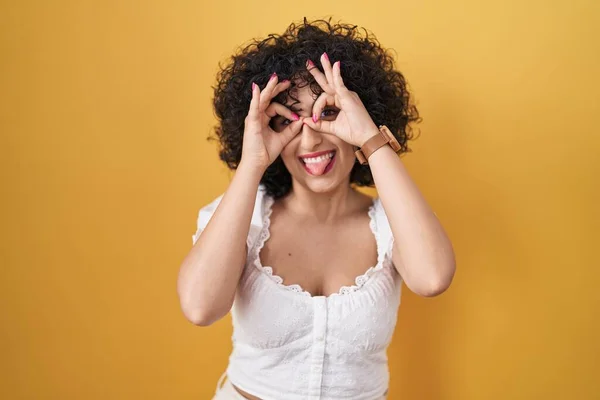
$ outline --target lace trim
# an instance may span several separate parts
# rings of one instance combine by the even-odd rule
[[[308,297],[313,297],[311,293],[303,289],[300,285],[296,284],[287,285],[283,283],[283,278],[275,274],[272,267],[262,265],[259,255],[266,242],[270,237],[270,226],[272,210],[272,206],[274,202],[274,198],[265,194],[266,199],[264,204],[263,227],[261,231],[254,250],[254,264],[257,269],[262,272],[272,280],[280,287],[286,290]],[[369,207],[368,214],[370,221],[369,226],[376,240],[378,257],[377,264],[367,269],[365,273],[355,278],[355,284],[350,286],[342,286],[338,292],[330,294],[329,297],[349,294],[358,290],[366,283],[373,274],[383,268],[386,252],[380,248],[380,241],[377,228],[376,213],[376,206],[375,202]]]

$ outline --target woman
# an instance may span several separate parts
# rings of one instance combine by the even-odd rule
[[[193,247],[182,264],[177,283],[183,313],[192,323],[206,327],[231,312],[234,326],[233,347],[224,385],[218,384],[215,399],[385,399],[389,381],[386,351],[395,327],[402,280],[416,294],[433,297],[447,289],[454,275],[455,259],[451,242],[396,154],[408,151],[409,123],[419,120],[401,73],[394,70],[392,58],[369,33],[362,34],[355,26],[307,20],[289,26],[285,33],[249,44],[219,73],[214,102],[219,124],[216,131],[222,148],[219,156],[236,172],[226,192],[210,204],[200,209]],[[354,186],[369,186],[376,185],[379,197],[373,199],[357,191]]]

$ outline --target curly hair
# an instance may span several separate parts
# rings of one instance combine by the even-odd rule
[[[254,39],[232,56],[229,63],[223,67],[220,63],[214,94],[213,104],[218,123],[215,129],[216,138],[220,143],[219,157],[232,169],[236,169],[241,161],[244,125],[251,99],[251,85],[253,81],[261,87],[265,86],[274,71],[281,81],[285,79],[309,86],[314,95],[317,96],[323,91],[306,68],[307,59],[318,60],[324,51],[333,60],[342,60],[341,73],[346,87],[358,94],[376,125],[385,124],[394,134],[401,146],[400,153],[410,152],[406,142],[413,139],[410,123],[421,121],[416,107],[412,102],[404,76],[394,68],[394,61],[388,50],[383,49],[372,33],[355,25],[340,23],[332,24],[331,19],[307,21],[305,17],[303,23],[291,23],[282,35],[272,34],[263,39]],[[292,178],[280,156],[267,169],[261,180],[268,194],[276,198],[283,197],[291,190]],[[368,165],[361,165],[357,159],[350,174],[350,183],[360,186],[374,186],[374,180]],[[273,99],[284,104],[288,98],[296,99],[293,94],[297,84],[293,83],[290,88]]]

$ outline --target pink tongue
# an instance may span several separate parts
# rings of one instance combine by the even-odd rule
[[[310,171],[312,175],[322,175],[325,169],[331,160],[332,159],[328,159],[315,163],[305,163],[306,166]]]

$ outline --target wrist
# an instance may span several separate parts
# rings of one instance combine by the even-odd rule
[[[374,124],[373,126],[363,131],[363,132],[358,139],[356,145],[357,147],[362,148],[365,142],[366,142],[373,137],[380,134],[378,127]]]
[[[245,178],[260,181],[265,172],[267,167],[255,163],[245,162],[242,160],[236,169],[236,175],[239,174],[243,175]]]

